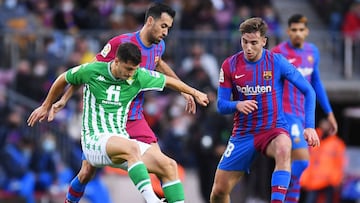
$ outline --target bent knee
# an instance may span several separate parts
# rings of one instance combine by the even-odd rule
[[[160,165],[162,173],[161,176],[170,180],[174,180],[178,179],[178,170],[176,161],[170,158],[165,156],[161,161],[161,163]]]
[[[226,187],[221,187],[214,185],[211,192],[210,199],[214,200],[219,199],[223,199],[227,196],[230,195],[230,191],[225,188]]]

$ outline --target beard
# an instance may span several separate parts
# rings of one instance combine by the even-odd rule
[[[293,40],[292,41],[292,45],[296,48],[301,48],[303,43],[303,40],[298,38],[297,38]]]
[[[152,44],[159,44],[161,40],[159,40],[159,37],[158,39],[152,30],[148,35],[149,42]]]

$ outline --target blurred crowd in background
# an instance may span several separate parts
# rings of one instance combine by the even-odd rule
[[[81,161],[80,131],[81,121],[81,93],[74,95],[64,110],[59,113],[54,122],[38,125],[33,129],[27,127],[26,120],[30,112],[43,100],[53,81],[60,73],[74,66],[92,61],[96,53],[100,51],[108,39],[116,35],[139,29],[144,22],[144,11],[152,1],[147,0],[0,0],[0,93],[0,192],[0,198],[16,191],[30,203],[29,195],[45,192],[60,194],[67,189],[67,184],[80,167]],[[211,178],[231,132],[231,116],[224,116],[216,113],[216,93],[220,66],[225,57],[240,49],[237,28],[243,20],[253,16],[263,17],[269,26],[269,47],[279,42],[283,34],[282,26],[286,22],[280,22],[278,11],[274,9],[271,0],[162,0],[177,11],[173,27],[166,41],[166,48],[164,60],[168,62],[183,81],[192,86],[207,92],[211,102],[208,108],[199,107],[195,116],[185,113],[185,100],[181,95],[171,91],[147,93],[144,107],[146,118],[159,139],[159,143],[164,152],[186,168],[196,168],[199,172],[200,184],[203,197],[208,197],[212,183]],[[310,2],[318,9],[319,15],[328,26],[330,31],[343,32],[357,39],[360,35],[360,1],[315,0]],[[106,190],[100,181],[94,187]],[[219,34],[213,36],[214,31]]]

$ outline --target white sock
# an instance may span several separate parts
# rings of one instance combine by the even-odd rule
[[[148,184],[144,186],[143,187],[140,192],[141,192],[142,195],[146,201],[146,203],[159,203],[160,201],[160,200],[155,193],[152,188],[152,185],[150,184]]]

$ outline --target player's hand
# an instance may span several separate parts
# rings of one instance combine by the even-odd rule
[[[204,92],[197,91],[195,95],[194,93],[194,97],[197,103],[203,106],[207,106],[209,104],[209,100],[207,94],[203,93]]]
[[[53,104],[49,112],[48,118],[48,122],[52,121],[55,117],[56,113],[57,113],[62,109],[63,109],[66,103],[67,102],[61,99],[60,100]]]
[[[239,101],[236,106],[236,109],[240,112],[245,114],[246,115],[247,115],[258,109],[257,102],[256,100],[245,100],[243,101]]]
[[[48,114],[48,112],[46,108],[42,106],[41,106],[37,108],[32,112],[27,121],[28,126],[29,126],[33,127],[34,125],[37,121],[42,122],[45,118],[46,120],[46,118]]]
[[[330,133],[329,131],[330,135],[335,135],[337,133],[338,129],[338,127],[336,119],[333,113],[330,113],[327,118],[331,126]]]
[[[196,106],[193,96],[189,94],[183,93],[181,93],[184,97],[186,101],[185,110],[185,111],[189,113],[194,114],[196,113]]]
[[[315,130],[316,129],[311,128],[308,128],[304,129],[304,137],[308,144],[308,145],[313,147],[320,146],[320,141],[318,136]]]

